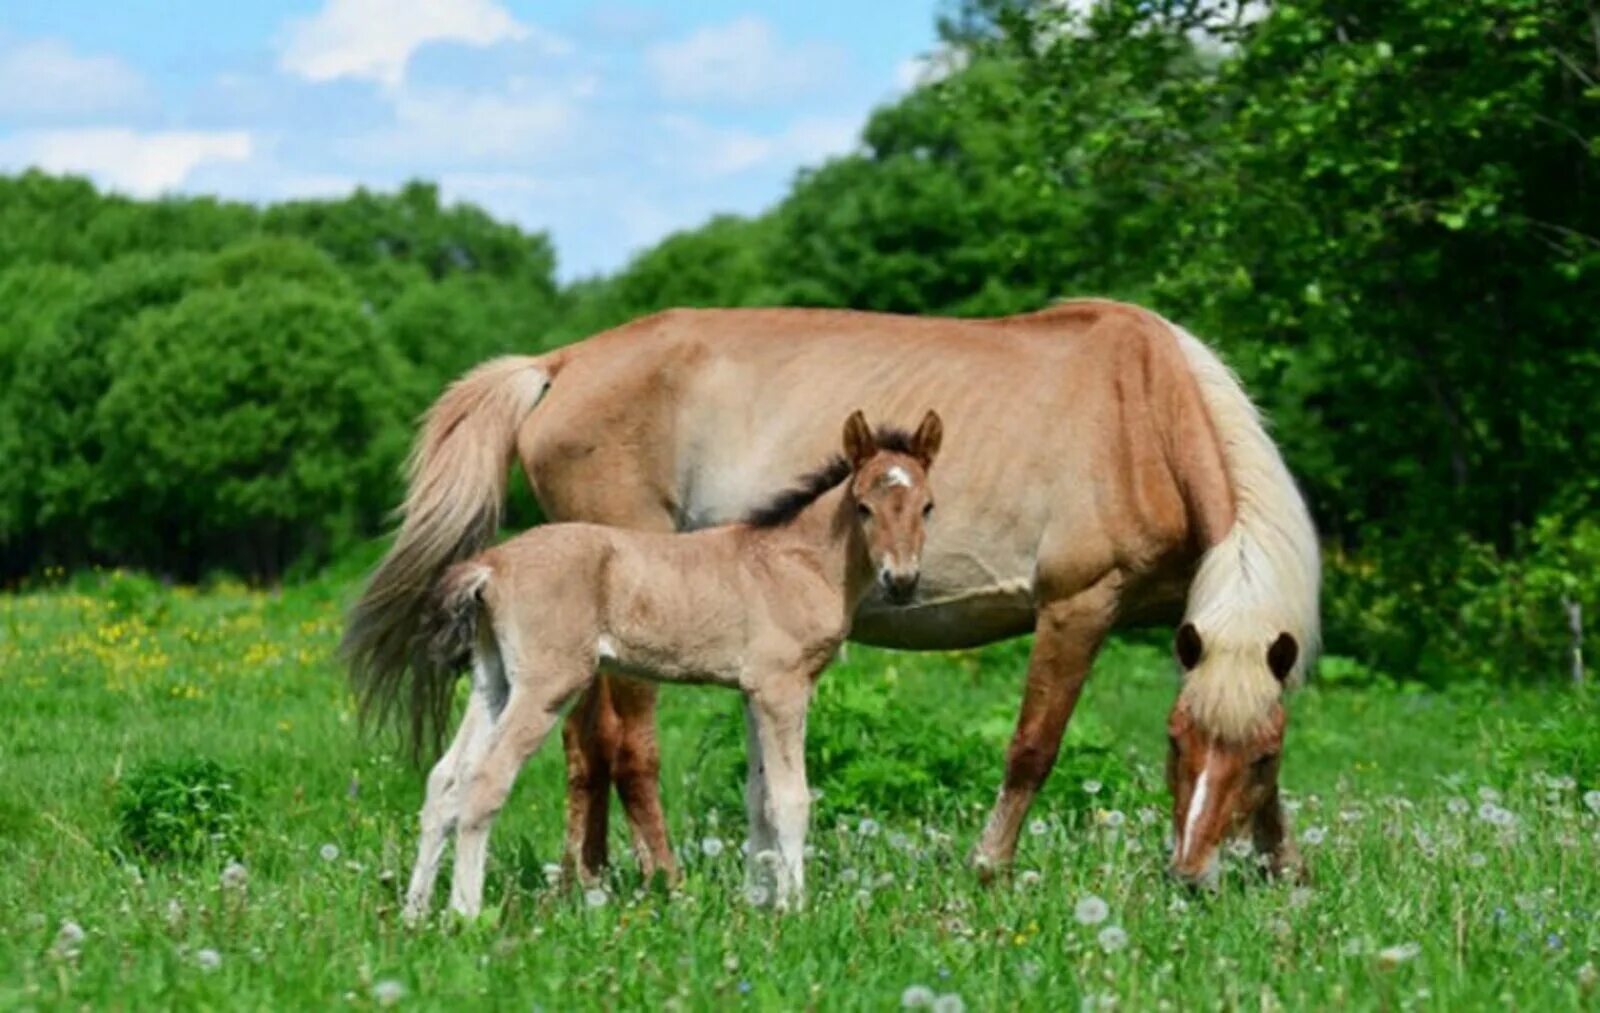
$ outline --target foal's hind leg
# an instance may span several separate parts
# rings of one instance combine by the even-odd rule
[[[539,747],[555,725],[565,702],[593,678],[592,667],[566,661],[550,664],[536,657],[521,666],[521,671],[511,677],[512,691],[503,711],[493,723],[486,751],[466,774],[459,813],[450,908],[469,918],[480,913],[489,831],[494,818],[501,809],[523,764]]]
[[[1035,641],[1029,665],[1026,687],[1014,736],[1008,749],[1004,782],[972,858],[984,872],[1009,864],[1014,855],[1021,825],[1037,792],[1054,765],[1066,725],[1070,719],[1095,656],[1114,620],[1116,596],[1114,582],[1105,580],[1069,598],[1044,605],[1038,612]]]
[[[433,767],[427,780],[425,801],[420,816],[420,832],[417,855],[406,897],[404,917],[408,923],[415,923],[425,916],[429,907],[440,861],[450,832],[454,828],[463,773],[471,766],[476,754],[486,745],[491,718],[486,694],[475,689],[471,696],[460,726],[449,748]]]

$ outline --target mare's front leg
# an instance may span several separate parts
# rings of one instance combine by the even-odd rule
[[[806,714],[814,680],[810,673],[785,675],[759,684],[750,692],[748,705],[753,713],[765,788],[762,807],[776,855],[774,902],[779,909],[797,909],[803,905],[804,877],[804,847],[811,800],[806,778],[804,744]],[[757,861],[753,820],[751,862]]]
[[[1308,877],[1279,795],[1275,789],[1272,795],[1253,815],[1251,825],[1252,840],[1257,852],[1266,857],[1266,873],[1273,878],[1284,877],[1296,882],[1304,882]]]
[[[489,731],[487,748],[466,775],[458,820],[456,850],[450,902],[452,910],[466,917],[476,917],[481,909],[488,837],[492,823],[508,796],[518,772],[553,729],[567,700],[594,679],[592,665],[564,660],[555,664],[535,657],[520,666],[521,672],[508,673],[512,688],[509,698]]]
[[[1014,737],[1008,749],[1004,782],[972,858],[982,874],[1010,864],[1015,853],[1020,827],[1037,792],[1055,763],[1064,731],[1072,715],[1096,653],[1114,621],[1116,600],[1115,581],[1109,578],[1069,598],[1049,602],[1039,609],[1024,695]]]
[[[487,695],[476,687],[470,697],[463,719],[449,748],[433,767],[427,779],[425,801],[420,814],[420,833],[416,860],[406,896],[404,920],[414,925],[428,913],[438,869],[449,834],[455,826],[463,774],[475,764],[477,755],[486,746],[491,717]]]

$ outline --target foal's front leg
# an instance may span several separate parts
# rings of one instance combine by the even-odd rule
[[[806,777],[804,749],[805,721],[812,685],[810,674],[783,678],[757,688],[750,695],[749,704],[754,714],[764,773],[765,793],[763,809],[775,843],[778,860],[775,875],[775,905],[781,909],[798,909],[803,903],[804,874],[803,869],[805,836],[809,817],[810,799]]]
[[[766,775],[763,757],[759,721],[753,700],[747,697],[744,708],[745,714],[747,758],[747,777],[745,795],[748,825],[749,849],[746,865],[746,882],[747,890],[768,886],[772,879],[767,870],[762,868],[762,863],[776,856],[776,834],[768,814]]]

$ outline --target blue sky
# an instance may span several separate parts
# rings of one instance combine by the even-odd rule
[[[6,0],[0,10],[0,172],[30,167],[88,175],[103,186],[130,194],[207,193],[252,200],[341,195],[358,185],[388,189],[414,176],[438,180],[447,198],[474,201],[499,216],[553,233],[565,278],[613,268],[643,246],[719,211],[756,212],[781,196],[797,169],[851,149],[869,110],[903,92],[934,45],[935,0],[811,0],[807,3],[457,0],[123,0]]]

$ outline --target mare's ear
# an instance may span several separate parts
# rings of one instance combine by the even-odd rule
[[[846,421],[843,432],[843,446],[846,457],[853,467],[857,467],[877,453],[876,441],[862,411],[858,409]]]
[[[1193,669],[1200,659],[1203,651],[1203,644],[1200,634],[1192,622],[1185,622],[1177,629],[1174,643],[1176,656],[1184,672]]]
[[[1291,634],[1283,632],[1273,643],[1268,650],[1267,657],[1268,666],[1277,680],[1281,683],[1287,680],[1292,671],[1298,656],[1299,650],[1297,642]]]
[[[911,455],[919,461],[925,470],[930,467],[942,444],[943,430],[941,419],[935,411],[929,409],[911,440]]]

